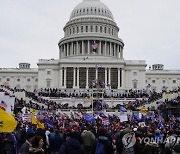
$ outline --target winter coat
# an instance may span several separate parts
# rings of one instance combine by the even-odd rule
[[[99,136],[96,141],[92,148],[91,153],[91,154],[95,154],[97,143],[99,142],[104,144],[104,147],[107,154],[114,154],[112,143],[109,141],[107,137],[103,136]]]
[[[59,135],[56,134],[50,141],[50,151],[53,152],[58,152],[59,151],[61,146],[63,143],[63,138]]]
[[[93,144],[95,141],[95,135],[90,131],[84,131],[83,133],[82,131],[81,138],[82,136],[82,141],[84,146],[89,146],[93,145]]]
[[[59,154],[85,154],[83,147],[78,140],[74,139],[75,138],[71,138],[69,139],[63,144],[62,145],[60,149]]]

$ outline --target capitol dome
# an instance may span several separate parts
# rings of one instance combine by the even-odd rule
[[[100,0],[83,0],[83,2],[82,2],[74,8],[71,14],[70,19],[71,20],[84,17],[88,16],[88,17],[92,16],[105,18],[105,19],[114,20],[113,16],[111,12],[107,6],[100,2]]]
[[[60,40],[58,44],[60,52],[60,59],[69,58],[77,58],[81,56],[88,56],[88,57],[92,56],[105,57],[110,57],[116,59],[123,59],[123,50],[124,44],[122,40],[118,36],[119,28],[115,22],[112,14],[108,7],[106,6],[98,0],[84,0],[80,4],[75,7],[72,12],[69,20],[63,28],[64,32],[64,37]],[[98,51],[95,54],[94,51]]]

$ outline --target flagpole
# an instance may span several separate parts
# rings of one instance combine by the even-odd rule
[[[93,99],[94,101],[93,97],[94,99],[93,93],[92,91],[92,116],[94,115],[93,111],[94,113],[93,108]]]

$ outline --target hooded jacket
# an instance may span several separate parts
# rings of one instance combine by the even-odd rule
[[[97,139],[96,143],[94,144],[92,149],[91,154],[95,154],[97,143],[99,142],[104,144],[105,150],[107,154],[114,154],[112,145],[110,141],[109,141],[107,137],[103,136],[99,136]]]
[[[61,146],[59,154],[85,154],[84,150],[81,144],[80,143],[80,142],[73,138],[68,139],[62,146]]]

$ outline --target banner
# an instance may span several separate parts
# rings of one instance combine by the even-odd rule
[[[17,122],[12,115],[11,115],[5,111],[1,109],[0,110],[0,132],[9,132],[7,133],[13,132],[17,125]]]
[[[123,114],[119,116],[120,122],[128,121],[128,119],[127,115]]]
[[[0,92],[0,102],[5,102],[2,104],[7,106],[4,106],[6,111],[7,112],[11,114],[14,109],[14,107],[15,97],[10,97],[9,95],[5,95],[5,92]]]

